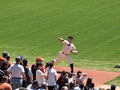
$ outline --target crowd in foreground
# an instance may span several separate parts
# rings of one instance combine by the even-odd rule
[[[37,57],[35,60],[37,61],[30,67],[28,67],[28,59],[24,58],[20,55],[19,55],[15,58],[15,62],[12,64],[10,60],[10,54],[7,52],[3,52],[2,56],[0,58],[0,90],[95,90],[94,85],[93,81],[92,83],[92,78],[88,78],[86,83],[84,83],[84,79],[86,78],[87,73],[84,73],[80,71],[76,71],[78,72],[75,74],[67,72],[64,69],[59,75],[58,73],[54,68],[54,62],[47,62],[44,66],[43,63],[42,64],[43,58],[41,57]],[[112,89],[110,90],[114,90],[116,89]],[[102,89],[101,90],[105,90],[103,89]],[[99,90],[101,89],[97,89]]]

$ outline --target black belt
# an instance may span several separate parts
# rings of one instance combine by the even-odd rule
[[[61,52],[65,55],[69,55],[67,54],[63,52]]]
[[[15,77],[11,77],[14,79],[22,79],[24,78]]]

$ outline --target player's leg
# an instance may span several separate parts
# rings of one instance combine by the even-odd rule
[[[54,59],[54,63],[56,63],[63,59],[64,57],[65,59],[65,55],[61,53],[59,53],[59,54],[55,60]]]
[[[75,72],[74,71],[73,65],[73,61],[71,57],[67,55],[66,58],[66,60],[70,63],[71,73]]]

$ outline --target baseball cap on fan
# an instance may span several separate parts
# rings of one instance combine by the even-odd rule
[[[37,58],[36,56],[36,61],[39,61],[37,62],[42,61],[44,60],[42,57],[38,56]]]

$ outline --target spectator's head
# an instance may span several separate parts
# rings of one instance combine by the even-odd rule
[[[24,58],[23,61],[23,66],[27,66],[28,62],[27,58]]]
[[[84,84],[82,82],[79,87],[83,90],[84,86]]]
[[[111,85],[111,90],[115,90],[116,89],[116,85]]]
[[[41,84],[42,89],[48,90],[47,86],[49,85],[46,83],[42,83],[44,84]]]
[[[21,60],[23,60],[23,56],[21,55],[17,55],[19,56]]]
[[[6,75],[4,75],[3,78],[3,83],[8,83],[9,77]]]
[[[68,73],[68,77],[71,78],[72,78],[73,74],[72,73]]]
[[[66,86],[64,86],[60,89],[63,90],[68,90],[68,87]]]
[[[54,64],[52,63],[54,62],[49,62],[49,68],[52,68]]]
[[[42,65],[43,66],[41,62],[38,62],[36,65],[37,69],[42,69]]]
[[[73,88],[75,89],[73,90],[79,90],[81,89],[77,86]]]
[[[80,71],[78,71],[77,74],[77,76],[81,76],[82,72]]]
[[[38,56],[37,58],[36,56],[36,64],[38,62],[42,62],[44,59],[42,57]]]
[[[66,71],[63,70],[61,73],[62,76],[66,76]]]
[[[18,55],[15,59],[16,63],[19,64],[20,64],[21,60],[21,57],[19,56]]]
[[[18,55],[18,56],[20,59],[20,63],[22,66],[23,62],[23,56],[22,55]]]
[[[4,51],[2,55],[3,57],[4,58],[8,60],[8,59],[10,56],[10,54],[6,51]]]
[[[73,89],[75,85],[75,82],[73,81],[71,81],[69,87],[70,85],[70,89]]]
[[[32,86],[36,89],[40,88],[39,87],[38,81],[36,80],[34,80],[32,84]]]

